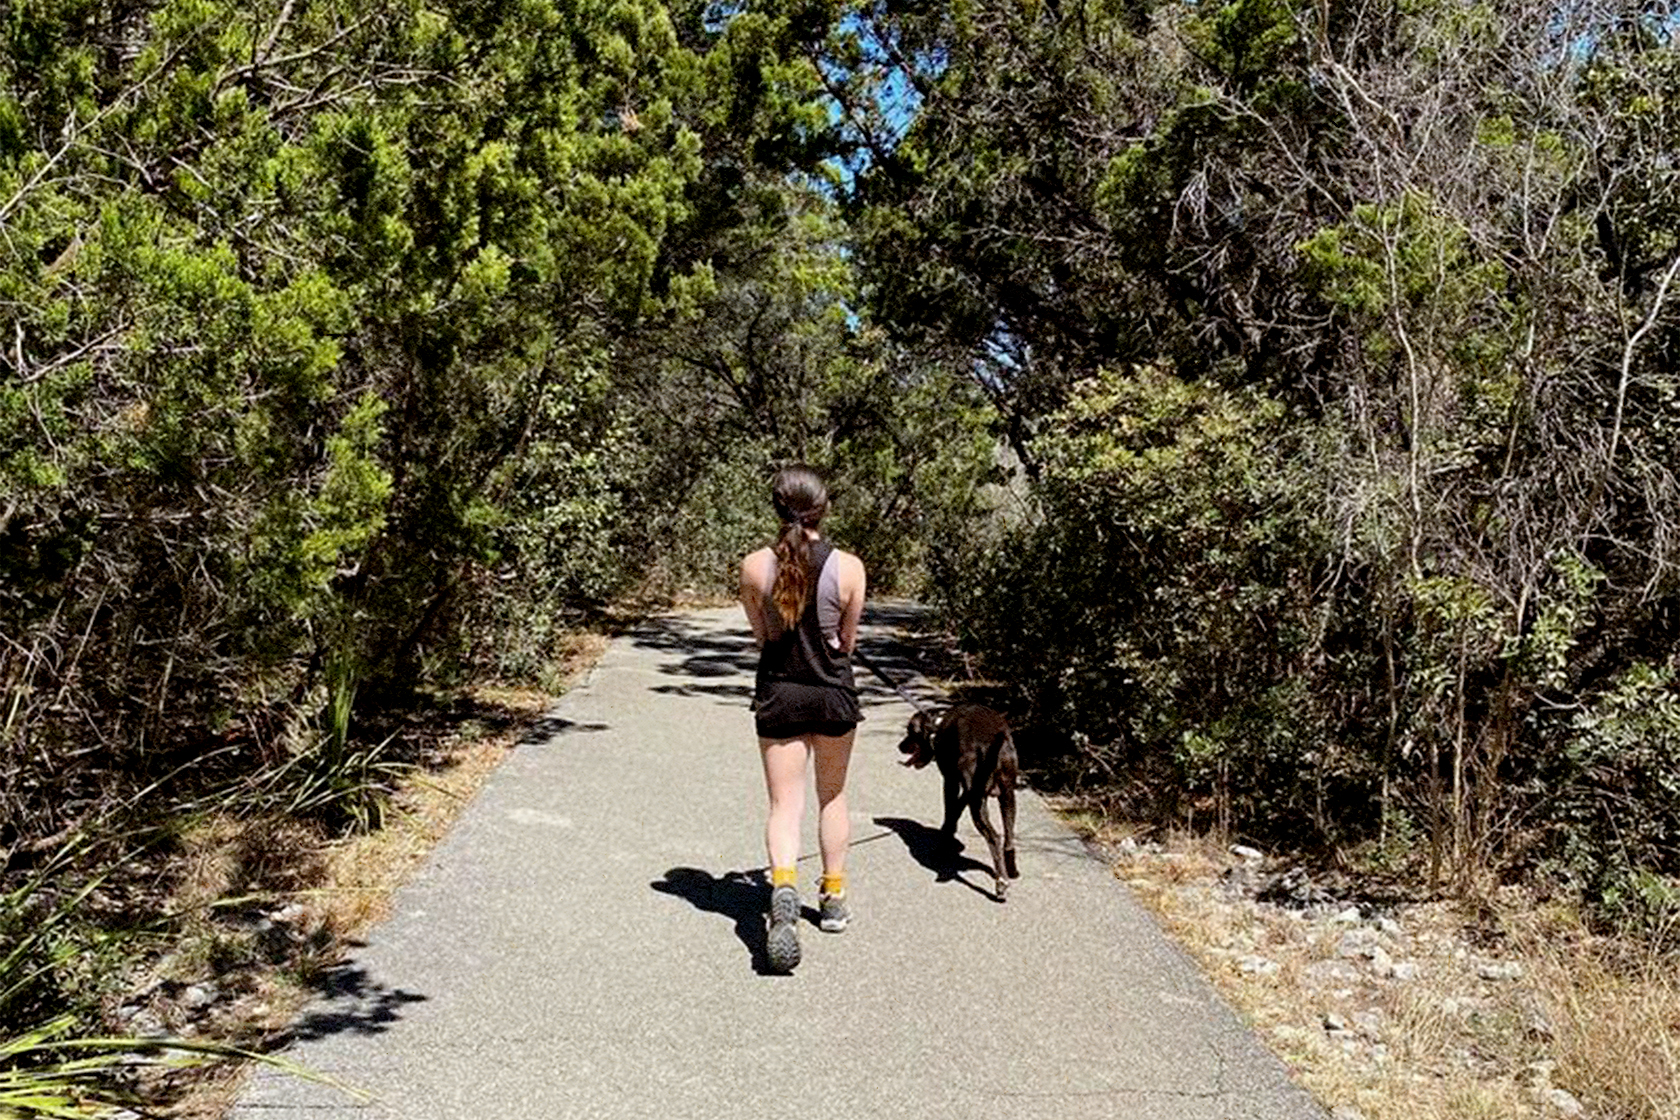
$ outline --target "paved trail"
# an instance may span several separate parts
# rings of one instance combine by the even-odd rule
[[[754,653],[738,610],[690,612],[650,623],[614,642],[597,668],[503,765],[396,903],[396,913],[333,976],[333,989],[303,1020],[289,1057],[369,1091],[363,1104],[324,1086],[263,1072],[234,1111],[239,1120],[560,1120],[564,1118],[954,1120],[1323,1120],[1323,1112],[1298,1090],[1101,863],[1030,794],[1021,800],[1019,880],[1004,905],[991,900],[986,848],[965,819],[961,856],[940,856],[938,776],[899,767],[895,747],[911,707],[869,679],[851,783],[853,928],[838,936],[803,927],[804,961],[792,977],[763,975],[762,786],[747,707]],[[891,611],[875,607],[865,621],[864,647],[891,666]],[[808,903],[814,903],[815,855],[800,864]],[[809,810],[805,851],[816,850]]]

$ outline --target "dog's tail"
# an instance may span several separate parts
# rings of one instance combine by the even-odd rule
[[[1018,766],[1014,763],[1015,751],[1011,731],[1006,728],[994,738],[989,753],[997,761],[988,784],[987,795],[998,795],[1005,788],[1013,790],[1016,785]]]

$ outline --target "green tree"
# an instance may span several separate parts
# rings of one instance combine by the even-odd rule
[[[942,350],[989,392],[1032,483],[1026,521],[949,558],[950,572],[977,571],[1048,631],[1084,619],[1092,644],[1049,631],[1024,647],[978,585],[949,588],[956,619],[1025,700],[1114,745],[1109,756],[1235,790],[1234,823],[1350,842],[1407,818],[1426,827],[1437,867],[1469,882],[1532,836],[1557,782],[1585,781],[1565,712],[1598,709],[1637,662],[1673,668],[1675,477],[1670,462],[1675,256],[1664,156],[1673,104],[1669,28],[1635,4],[1573,7],[1546,21],[1505,3],[1405,5],[1373,20],[1341,5],[1241,0],[1220,4],[869,8],[837,22],[820,46],[865,163],[853,193],[863,292],[893,337]],[[1264,605],[1221,616],[1189,588],[1250,588]],[[1216,465],[1118,473],[1110,441],[1140,457]],[[1210,444],[1201,423],[1229,398],[1247,419]],[[1014,552],[1037,548],[1034,589]],[[1169,634],[1207,635],[1211,646],[1162,640]],[[907,125],[894,91],[914,93]],[[1156,490],[1116,483],[1157,476]]]

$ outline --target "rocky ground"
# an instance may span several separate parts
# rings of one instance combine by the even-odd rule
[[[1519,942],[1486,928],[1486,914],[1471,917],[1459,903],[1360,900],[1323,877],[1240,844],[1223,853],[1202,843],[1162,844],[1125,838],[1110,844],[1116,874],[1141,896],[1304,1084],[1342,1120],[1428,1120],[1435,1117],[1535,1118],[1625,1115],[1588,1108],[1589,1094],[1569,1081],[1556,1056],[1558,1003],[1552,967],[1536,968]]]

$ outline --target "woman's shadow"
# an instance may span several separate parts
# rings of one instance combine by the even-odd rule
[[[702,911],[721,915],[733,921],[736,936],[748,950],[754,971],[762,975],[781,975],[770,969],[767,955],[765,918],[769,897],[769,885],[762,871],[730,871],[719,877],[701,869],[678,866],[667,871],[662,879],[650,883],[652,889],[684,899]]]
[[[921,865],[934,873],[936,882],[956,881],[990,899],[1001,901],[994,892],[969,881],[962,873],[971,870],[981,872],[989,882],[993,879],[993,868],[966,855],[962,841],[954,836],[911,819],[892,817],[875,817],[874,823],[890,830],[902,840],[911,856]]]

